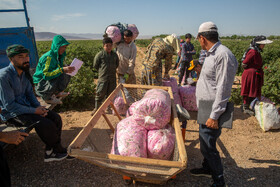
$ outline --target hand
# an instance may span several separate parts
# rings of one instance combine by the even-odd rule
[[[29,134],[24,132],[16,131],[11,131],[9,132],[0,132],[0,141],[10,144],[14,144],[17,145],[21,143],[25,138],[27,136],[29,136]]]
[[[129,78],[129,74],[125,73],[127,74],[123,74],[125,75],[123,76],[126,82]]]
[[[208,120],[207,120],[205,125],[209,128],[215,129],[219,129],[218,122],[218,120],[213,120],[215,119],[208,118]]]
[[[67,73],[72,73],[75,69],[75,67],[73,66],[65,66],[67,67],[63,67],[64,72]]]
[[[35,113],[36,114],[40,115],[44,117],[47,115],[48,111],[44,106],[40,106],[36,108]]]

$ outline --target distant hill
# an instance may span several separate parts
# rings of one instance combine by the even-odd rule
[[[62,36],[69,40],[99,40],[103,39],[103,34],[99,34],[83,33],[61,33]],[[55,35],[58,35],[58,33],[48,32],[35,32],[35,36],[36,40],[52,40]],[[152,38],[152,35],[139,35],[137,39],[148,39]]]

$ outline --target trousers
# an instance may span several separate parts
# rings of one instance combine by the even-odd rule
[[[32,124],[38,121],[40,121],[34,127],[36,132],[40,138],[45,144],[46,146],[46,150],[50,150],[52,147],[56,152],[60,152],[61,145],[61,141],[62,121],[60,115],[50,110],[49,112],[48,110],[48,115],[45,117],[35,114],[23,114],[10,119],[6,122],[8,126],[15,125],[13,126],[20,127],[27,127]]]

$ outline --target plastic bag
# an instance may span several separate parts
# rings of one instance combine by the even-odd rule
[[[128,24],[128,28],[127,29],[131,31],[132,31],[133,35],[133,39],[131,40],[134,40],[138,37],[139,33],[138,29],[135,24]]]
[[[177,80],[173,77],[171,77],[171,78],[167,80],[168,79],[163,79],[162,81],[162,85],[165,86],[169,86],[172,88],[173,98],[174,96],[174,101],[175,105],[178,104],[182,106],[181,98],[180,98],[178,85],[177,84]]]
[[[174,150],[175,140],[175,132],[173,128],[169,125],[167,125],[166,128],[158,130],[152,130],[148,131],[147,140],[147,146],[148,158],[161,159],[165,160],[169,160]]]
[[[105,33],[112,39],[113,43],[117,43],[121,41],[122,37],[120,29],[116,26],[108,26],[106,29]]]
[[[119,122],[117,125],[115,133],[112,147],[111,152],[111,154],[121,155],[123,156],[142,157],[147,158],[147,130],[143,127],[138,125],[136,121],[133,118],[133,116],[126,118]]]
[[[198,111],[196,100],[196,88],[195,86],[185,85],[187,86],[183,86],[179,88],[179,91],[183,107],[188,111]]]
[[[171,115],[171,100],[169,95],[166,91],[158,89],[154,89],[147,91],[143,98],[135,105],[135,109],[133,115],[136,122],[140,125],[144,127],[148,130],[160,129],[163,128],[169,123]]]
[[[120,115],[125,115],[127,111],[128,107],[125,103],[123,97],[119,96],[114,99],[114,103],[113,103],[116,109]],[[113,115],[116,115],[114,111],[113,109]]]
[[[261,128],[265,131],[267,131],[271,129],[279,129],[280,127],[280,116],[277,109],[274,104],[263,102],[256,102],[255,107],[255,116],[257,119],[259,123]]]

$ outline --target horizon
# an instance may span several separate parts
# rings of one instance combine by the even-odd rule
[[[243,1],[239,0],[233,1],[212,0],[211,2],[204,0],[197,2],[186,0],[175,0],[171,2],[166,0],[159,0],[149,1],[145,0],[139,1],[133,0],[129,2],[122,0],[117,1],[108,0],[104,2],[95,0],[83,0],[79,1],[67,0],[26,0],[28,15],[30,20],[30,24],[36,32],[70,33],[73,34],[95,34],[104,33],[105,28],[109,25],[118,22],[131,24],[135,24],[138,28],[139,32],[139,36],[152,36],[175,33],[180,36],[190,32],[195,37],[200,24],[206,21],[213,21],[218,27],[220,36],[230,36],[234,35],[243,36],[251,36],[262,35],[269,36],[273,35],[280,36],[280,29],[278,7],[280,7],[280,1],[274,0],[268,0],[264,2],[260,0],[251,0]],[[25,25],[24,13],[1,13],[0,20],[0,28]],[[0,5],[1,9],[9,9],[22,8],[22,0],[0,0]]]

